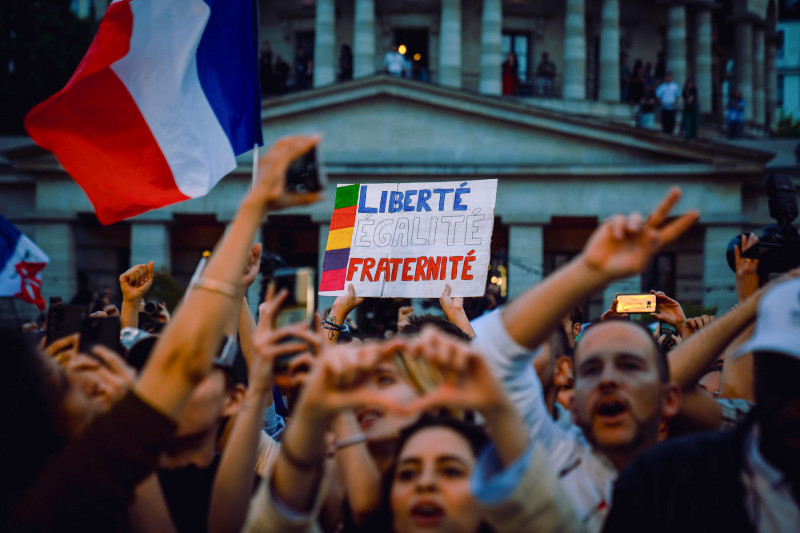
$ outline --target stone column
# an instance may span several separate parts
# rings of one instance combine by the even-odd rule
[[[542,279],[544,257],[543,228],[539,225],[510,225],[509,230],[509,256],[523,258],[530,270],[523,268],[514,262],[509,261],[508,267],[509,287],[508,298],[513,299],[538,282]]]
[[[569,99],[586,99],[586,46],[585,23],[585,0],[567,0],[565,26],[563,85],[563,97]]]
[[[461,62],[462,58],[461,45],[462,40],[461,9],[461,0],[442,0],[439,48],[439,84],[459,88],[461,87]]]
[[[353,49],[354,59],[354,78],[359,78],[374,75],[376,71],[375,12],[374,0],[355,0],[354,27]]]
[[[483,0],[481,32],[481,56],[479,89],[480,93],[497,95],[501,94],[501,66],[503,61],[501,48],[502,30],[502,0]]]
[[[773,29],[769,29],[769,38],[766,43],[765,76],[765,107],[766,127],[771,130],[775,128],[777,117],[777,85],[776,62],[776,35]]]
[[[334,0],[316,0],[315,36],[314,43],[314,59],[313,86],[318,87],[328,85],[334,82],[336,78],[335,57],[335,11]]]
[[[163,221],[146,222],[132,221],[131,226],[131,240],[130,265],[144,264],[154,260],[154,270],[159,271],[163,270],[171,272],[171,243],[169,227],[167,223]]]
[[[667,55],[666,60],[667,69],[673,73],[673,80],[682,87],[686,81],[687,75],[687,66],[686,41],[687,37],[686,26],[686,12],[685,7],[682,3],[673,4],[668,7]]]
[[[698,92],[698,101],[701,113],[712,113],[712,106],[713,90],[712,81],[712,19],[710,9],[701,6],[696,14],[696,45],[695,68],[695,79]]]
[[[752,38],[752,22],[749,20],[740,20],[736,22],[735,37],[734,82],[734,88],[740,90],[745,101],[745,121],[753,120],[753,86],[752,51],[753,47]]]
[[[763,28],[754,28],[753,35],[753,109],[753,120],[758,124],[765,124],[765,33]]]
[[[719,227],[707,226],[705,229],[703,269],[703,306],[717,306],[717,316],[726,312],[737,303],[737,297],[733,282],[733,274],[728,266],[726,258],[726,251],[727,245],[731,238],[737,234],[736,228],[727,226]]]
[[[42,270],[42,292],[45,300],[52,296],[61,296],[66,303],[75,295],[77,289],[76,282],[77,278],[76,263],[76,247],[74,229],[68,220],[37,224],[35,235],[29,235],[46,254],[49,258],[49,264]]]
[[[619,0],[603,0],[602,23],[600,35],[600,50],[599,101],[619,102],[621,97],[620,88],[620,39],[619,16]]]

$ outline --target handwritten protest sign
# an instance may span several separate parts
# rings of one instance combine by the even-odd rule
[[[438,298],[449,283],[452,296],[483,296],[490,259],[490,247],[493,227],[497,180],[472,180],[470,181],[339,185],[323,263],[320,290],[320,295],[333,296],[345,293],[349,284],[353,284],[357,295],[367,297],[413,297]]]

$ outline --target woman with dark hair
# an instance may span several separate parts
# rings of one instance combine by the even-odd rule
[[[502,65],[502,95],[512,95],[516,94],[519,82],[518,71],[518,62],[516,54],[510,51]]]
[[[269,208],[284,207],[318,200],[317,194],[289,195],[285,193],[285,172],[291,162],[316,144],[319,138],[295,136],[279,140],[262,159],[258,178],[244,199],[238,211],[203,272],[158,341],[144,371],[128,393],[105,413],[96,417],[96,410],[78,387],[72,387],[62,367],[37,349],[26,345],[19,335],[8,331],[0,332],[0,361],[5,362],[0,383],[0,412],[3,422],[0,432],[0,452],[6,462],[0,471],[0,529],[4,531],[125,531],[134,488],[156,469],[159,454],[172,434],[194,389],[208,374],[230,316],[237,316],[242,299],[242,275],[255,233]],[[100,359],[114,353],[96,345],[91,352]]]
[[[491,525],[490,531],[517,531],[521,528],[571,532],[575,518],[543,455],[530,449],[525,425],[480,353],[462,341],[429,328],[414,340],[399,338],[377,344],[328,346],[319,356],[294,409],[294,416],[283,437],[281,452],[271,472],[267,474],[252,501],[245,532],[292,532],[317,531],[316,519],[326,498],[332,473],[324,433],[340,411],[366,405],[401,413],[418,413],[440,408],[476,410],[484,419],[493,443],[488,447],[484,432],[456,420],[423,417],[397,439],[393,464],[384,478],[380,509],[354,530],[407,533],[416,530],[479,533]],[[415,400],[392,398],[364,384],[382,363],[396,356],[399,350],[442,377],[437,387]]]
[[[398,452],[392,467],[385,477],[383,491],[388,497],[383,499],[381,508],[361,531],[410,531],[421,526],[440,526],[440,530],[491,532],[469,489],[470,474],[474,469],[478,458],[490,439],[484,428],[451,417],[424,415],[417,422],[402,432],[398,442]],[[419,490],[421,485],[426,485],[428,490]]]
[[[697,138],[699,121],[699,105],[697,88],[692,78],[690,78],[685,83],[682,94],[684,102],[683,118],[682,122],[683,132],[686,138]]]
[[[645,81],[644,74],[644,68],[641,59],[637,59],[634,64],[630,85],[628,98],[628,102],[638,104],[640,101],[644,92]]]

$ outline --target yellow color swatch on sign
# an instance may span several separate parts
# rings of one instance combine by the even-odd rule
[[[326,250],[332,250],[346,248],[350,248],[352,239],[353,229],[352,227],[350,228],[346,228],[330,231],[327,242]]]

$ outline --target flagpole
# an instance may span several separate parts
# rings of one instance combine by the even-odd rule
[[[251,185],[254,186],[256,182],[258,174],[258,158],[259,160],[258,142],[254,143],[253,152],[252,175]]]
[[[251,0],[253,12],[253,36],[254,44],[256,78],[255,82],[256,86],[255,96],[256,98],[255,105],[254,144],[253,153],[252,176],[251,184],[254,185],[258,175],[258,150],[259,142],[263,143],[261,117],[260,118],[261,102],[260,69],[259,51],[260,53],[259,40],[259,31],[258,4],[257,0]]]

